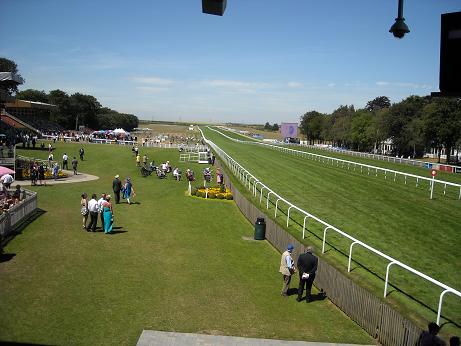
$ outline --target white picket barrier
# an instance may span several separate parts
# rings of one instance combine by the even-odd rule
[[[328,230],[331,230],[351,241],[348,259],[348,271],[350,273],[353,250],[354,245],[359,245],[365,248],[371,252],[389,261],[386,270],[386,277],[384,287],[384,298],[386,298],[389,284],[390,269],[392,265],[398,266],[440,287],[444,291],[440,294],[436,321],[440,326],[441,313],[442,311],[443,299],[447,293],[451,293],[461,298],[461,292],[405,264],[382,252],[357,239],[343,231],[295,205],[279,195],[262,182],[213,142],[205,137],[201,129],[199,129],[205,141],[226,164],[232,172],[252,193],[256,197],[259,185],[260,197],[260,203],[262,202],[263,192],[266,189],[266,208],[268,211],[271,194],[276,199],[274,217],[277,218],[278,203],[282,202],[286,204],[288,208],[287,219],[287,228],[289,224],[291,208],[304,215],[303,231],[303,239],[305,238],[306,220],[311,219],[321,224],[324,228],[322,246],[322,253],[325,252],[326,239]],[[225,137],[231,138],[223,134]],[[250,182],[253,178],[253,183]]]
[[[436,184],[443,186],[443,194],[446,195],[447,186],[451,186],[459,189],[458,199],[461,199],[461,184],[458,184],[446,181],[416,175],[379,167],[336,158],[332,157],[284,147],[253,141],[245,141],[233,138],[218,130],[208,127],[207,128],[235,142],[237,142],[254,145],[259,145],[271,148],[289,154],[314,160],[333,165],[345,167],[346,165],[348,170],[353,168],[354,172],[358,167],[363,174],[364,168],[368,175],[369,175],[374,173],[377,177],[379,172],[384,174],[386,180],[388,176],[393,177],[393,181],[396,181],[397,176],[402,176],[406,185],[407,183],[407,178],[412,178],[416,180],[416,188],[424,181],[427,182],[431,192],[435,188]]]

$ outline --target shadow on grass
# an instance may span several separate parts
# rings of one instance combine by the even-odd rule
[[[7,341],[1,341],[0,339],[0,346],[12,345],[13,346],[53,346],[49,344],[44,344],[26,343],[17,342]]]
[[[22,234],[22,231],[30,224],[35,220],[45,213],[46,213],[46,211],[39,208],[38,208],[27,217],[21,220],[14,228],[2,241],[1,245],[4,246],[15,237],[18,235]]]
[[[388,285],[389,289],[393,289],[388,293],[388,297],[392,292],[397,292],[403,295],[409,299],[417,303],[437,315],[438,311],[430,306],[426,303],[407,292],[406,292],[397,286],[392,284],[389,281]],[[385,278],[383,276],[369,268],[365,265],[359,261],[352,259],[351,263],[356,265],[351,267],[351,272],[357,269],[362,269],[384,282],[385,282]],[[349,254],[340,249],[333,244],[326,241],[325,243],[330,247],[325,250],[325,254],[331,250],[334,250],[338,253],[348,258]],[[447,317],[442,314],[441,317],[447,321],[443,324],[451,324],[461,329],[461,324]],[[306,231],[317,239],[322,242],[323,238],[311,230],[306,227]],[[293,223],[303,228],[303,223],[296,221],[298,220],[290,219]],[[275,222],[281,227],[285,229],[284,225],[279,223],[279,216],[275,221],[272,217],[271,219]],[[285,210],[278,208],[281,215],[287,216],[287,212]],[[274,208],[276,204],[272,201],[269,202]],[[253,204],[256,206],[258,204]],[[261,211],[264,213],[266,211]],[[290,233],[292,232],[286,231]]]
[[[0,263],[6,262],[10,260],[16,256],[16,254],[12,253],[3,253],[5,254],[0,254]]]

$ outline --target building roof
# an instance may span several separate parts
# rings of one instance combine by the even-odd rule
[[[7,108],[29,108],[48,109],[52,109],[57,107],[56,105],[40,102],[21,100],[16,99],[14,102],[10,102],[5,104],[6,109]]]
[[[6,82],[11,83],[20,84],[24,83],[24,80],[18,75],[11,72],[0,72],[0,82]]]

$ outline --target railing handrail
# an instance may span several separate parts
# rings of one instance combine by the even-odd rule
[[[388,255],[357,239],[345,232],[313,215],[290,202],[278,194],[263,183],[240,164],[212,141],[207,139],[200,128],[199,129],[204,139],[216,152],[220,153],[229,161],[243,170],[249,175],[255,179],[254,185],[257,181],[262,186],[268,190],[268,194],[271,193],[275,195],[278,199],[283,201],[288,205],[306,216],[308,216],[330,229],[331,229],[352,241],[360,245],[383,258],[387,259],[390,262],[397,265],[422,278],[456,295],[461,298],[461,292],[427,275],[399,261]],[[441,301],[444,295],[440,295],[440,299],[437,323],[439,323],[441,312]],[[211,130],[220,133],[219,131],[207,127]],[[387,279],[386,281],[385,293],[387,286]],[[231,137],[227,136],[228,138],[232,139]],[[221,133],[222,135],[226,135]]]

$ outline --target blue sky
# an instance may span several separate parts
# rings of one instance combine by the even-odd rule
[[[440,22],[440,13],[461,11],[460,0],[405,0],[404,15],[411,32],[399,41],[388,32],[397,14],[397,0],[323,0],[229,0],[224,17],[201,14],[201,0],[137,1],[1,0],[0,43],[0,56],[16,61],[26,82],[20,89],[32,88],[46,91],[60,89],[70,93],[81,92],[93,95],[104,105],[118,111],[136,114],[140,119],[255,123],[296,122],[307,111],[331,112],[340,105],[353,104],[359,109],[375,97],[385,95],[395,103],[411,95],[426,95],[438,89]]]

